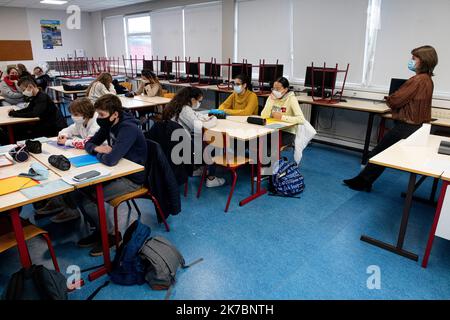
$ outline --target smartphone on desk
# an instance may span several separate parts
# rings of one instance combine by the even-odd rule
[[[93,170],[78,175],[73,177],[73,180],[79,182],[85,181],[96,177],[100,175],[100,172]]]

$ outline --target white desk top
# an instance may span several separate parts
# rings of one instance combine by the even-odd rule
[[[144,167],[125,159],[120,160],[118,164],[113,167],[109,167],[103,164],[99,163],[87,166],[77,168],[73,166],[67,171],[62,171],[49,164],[48,159],[51,155],[63,155],[68,158],[87,154],[87,151],[72,148],[67,150],[61,149],[44,143],[42,146],[43,153],[39,154],[33,154],[33,157],[56,173],[59,176],[64,177],[62,176],[74,175],[97,169],[106,169],[111,171],[110,175],[81,184],[77,184],[75,188],[84,188],[84,187],[115,179],[135,173],[142,171],[144,171]],[[52,138],[52,140],[56,140],[56,138]]]
[[[73,94],[86,93],[86,90],[68,91],[64,90],[63,86],[49,86],[48,89],[65,94]]]
[[[39,121],[39,118],[25,118],[9,117],[8,114],[9,110],[12,109],[12,106],[3,106],[5,107],[0,107],[0,125],[9,125],[22,123],[26,123],[35,122]]]
[[[305,93],[301,95],[297,96],[299,102],[302,103],[316,105],[325,105],[331,107],[358,111],[376,113],[382,114],[390,111],[391,109],[383,102],[367,100],[346,98],[347,102],[342,102],[335,104],[326,104],[318,102],[313,100],[311,96],[307,96]]]
[[[44,196],[33,198],[28,198],[19,191],[1,196],[0,197],[0,213],[11,209],[20,207],[42,200],[50,198],[55,196],[73,191],[74,189],[73,187],[67,184],[62,188]],[[38,161],[30,157],[28,161],[21,163],[17,163],[12,166],[2,167],[0,171],[0,179],[13,176],[16,176],[20,173],[24,173],[28,172],[31,163]],[[44,184],[58,180],[61,178],[56,174],[53,171],[49,170],[49,177],[46,181],[41,181],[40,184]]]
[[[263,136],[270,134],[276,130],[257,125],[251,124],[246,122],[219,119],[216,126],[207,130],[215,132],[226,133],[229,137],[245,141],[250,140]]]
[[[262,127],[264,126],[262,126],[251,124],[247,122],[248,116],[227,116],[227,120],[253,126]],[[295,124],[294,124],[286,122],[279,120],[271,119],[267,119],[271,121],[268,125],[269,126],[272,124],[276,124],[280,126],[277,130],[283,130],[290,127],[297,125]],[[272,128],[265,126],[264,127],[264,128],[273,130]]]
[[[437,154],[441,140],[450,141],[450,138],[440,136],[430,135],[426,146],[422,146],[420,147],[405,145],[405,140],[400,141],[391,147],[377,155],[369,160],[370,163],[377,164],[382,166],[409,172],[432,177],[439,178],[445,170],[450,170],[450,156]]]
[[[136,100],[142,101],[144,102],[155,105],[163,105],[168,104],[171,100],[172,99],[161,97],[157,97],[159,96],[154,97],[150,97],[142,95],[138,95],[133,98]]]

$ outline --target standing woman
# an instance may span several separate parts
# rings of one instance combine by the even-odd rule
[[[116,94],[116,92],[112,83],[113,81],[111,74],[107,73],[101,73],[97,78],[97,79],[92,82],[88,88],[86,92],[86,94],[93,104],[94,103],[95,103],[98,99],[104,95],[109,94]]]
[[[395,121],[395,125],[372,151],[369,157],[373,157],[399,141],[408,137],[421,127],[423,123],[427,123],[431,121],[431,108],[434,86],[432,79],[434,69],[438,63],[438,56],[434,48],[430,46],[423,46],[412,50],[412,59],[409,61],[408,68],[417,74],[411,78],[397,91],[386,99],[387,105],[391,108],[392,116]],[[369,163],[355,178],[343,182],[353,190],[370,192],[373,184],[376,180],[383,172],[385,168],[380,166]]]

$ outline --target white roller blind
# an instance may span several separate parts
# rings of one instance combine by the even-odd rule
[[[237,49],[237,58],[238,62],[245,58],[254,65],[259,64],[259,59],[265,59],[267,64],[275,64],[278,58],[280,64],[284,64],[284,74],[290,76],[290,19],[290,0],[279,0],[275,1],[269,0],[251,0],[237,2],[238,10]]]
[[[388,87],[392,77],[407,78],[415,75],[407,69],[408,60],[412,57],[410,53],[413,48],[423,45],[431,45],[435,47],[440,58],[439,63],[435,70],[436,75],[433,79],[435,84],[435,93],[450,93],[450,58],[450,43],[449,39],[450,29],[450,20],[448,16],[450,9],[450,0],[431,0],[427,1],[417,0],[384,0],[381,4],[381,29],[378,33],[378,37],[375,58],[373,79],[371,83],[375,86]]]
[[[364,60],[365,41],[367,18],[368,0],[293,0],[294,26],[294,79],[304,79],[306,68],[313,62],[317,65],[321,65],[325,62],[334,67],[337,62],[342,70],[350,62],[350,67],[347,82],[361,85],[362,80]]]
[[[165,56],[169,59],[173,59],[177,56],[183,57],[183,17],[181,8],[177,8],[161,11],[154,11],[150,13],[151,21],[153,56],[158,55],[160,59]]]
[[[105,43],[106,55],[109,57],[121,57],[126,54],[125,40],[124,21],[123,16],[114,16],[112,17],[108,17],[103,20],[104,24],[103,23],[104,29]]]
[[[213,58],[216,58],[218,63],[222,62],[222,7],[221,3],[212,3],[203,5],[187,6],[185,9],[185,30],[186,56],[195,59],[200,57],[202,61],[209,61]]]

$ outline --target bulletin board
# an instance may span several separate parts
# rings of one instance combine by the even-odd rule
[[[33,54],[32,50],[31,41],[27,40],[0,40],[0,61],[14,61],[33,60]]]

